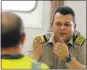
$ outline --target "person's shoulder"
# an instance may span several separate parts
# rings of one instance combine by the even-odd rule
[[[77,34],[75,38],[75,42],[74,40],[75,44],[79,44],[77,45],[82,46],[86,43],[86,38],[82,35],[81,34]]]
[[[32,68],[37,68],[43,70],[48,70],[49,68],[49,66],[43,63],[41,63],[35,60],[33,60],[32,66],[34,67]]]
[[[34,40],[35,41],[41,40],[41,42],[45,42],[49,40],[53,33],[50,31],[43,33],[38,36],[35,37]]]
[[[45,70],[49,69],[48,65],[47,65],[43,63],[41,65],[41,69],[45,69]]]
[[[29,61],[27,62],[32,62],[34,60],[32,58],[25,56],[24,56],[20,59],[22,60]]]

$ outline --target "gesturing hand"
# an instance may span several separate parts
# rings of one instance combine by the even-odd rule
[[[67,46],[62,39],[63,38],[60,39],[61,43],[55,43],[53,48],[53,52],[61,59],[64,60],[69,54],[68,47]]]
[[[33,42],[33,55],[35,59],[39,59],[42,55],[43,54],[42,49],[43,48],[42,45],[40,36],[39,36],[35,38]]]

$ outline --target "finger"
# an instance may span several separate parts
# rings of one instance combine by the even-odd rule
[[[60,49],[66,49],[67,46],[64,44],[60,43],[56,43],[55,46],[56,47]]]
[[[65,54],[62,50],[58,50],[54,49],[53,52],[55,52],[55,54],[62,57],[66,55]]]
[[[62,53],[63,54],[62,52],[66,52],[66,48],[60,46],[58,47],[55,46],[53,49],[57,51]]]
[[[67,48],[65,44],[60,43],[56,43],[54,46],[54,49],[56,47],[58,49],[64,51],[66,51],[66,47]]]
[[[33,46],[42,45],[42,43],[38,41],[39,42],[34,43]]]
[[[55,47],[52,49],[58,53],[59,53],[63,50],[61,50]]]
[[[52,48],[56,50],[61,50],[61,49],[58,45],[54,45],[56,46]]]
[[[59,39],[60,43],[66,44],[65,43],[59,33],[58,37],[59,35]]]
[[[59,38],[57,38],[59,43],[61,43],[65,44],[65,43],[60,35],[59,33],[57,37]]]
[[[34,44],[34,49],[38,49],[39,47],[42,48],[42,44],[36,44],[35,46]]]
[[[54,54],[58,56],[59,56],[60,53],[56,52],[58,51],[53,50]]]
[[[41,40],[40,36],[39,36],[35,38],[33,42],[33,43],[37,43],[38,41],[42,41]]]
[[[40,37],[36,37],[33,42],[33,47],[37,47],[38,44],[41,44],[41,38]]]
[[[65,43],[62,38],[61,36],[60,41],[61,39],[61,43],[65,44]]]
[[[37,46],[36,44],[36,48],[40,47],[41,48],[42,48],[42,44],[38,44]]]

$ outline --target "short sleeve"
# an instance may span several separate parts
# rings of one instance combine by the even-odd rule
[[[79,52],[78,56],[78,60],[82,65],[86,65],[86,39],[83,45],[78,47],[80,51]]]

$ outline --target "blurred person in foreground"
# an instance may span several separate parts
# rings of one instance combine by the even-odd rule
[[[1,18],[2,16],[1,23],[1,65],[2,63],[1,68],[4,69],[12,69],[10,70],[17,69],[22,69],[26,70],[26,69],[30,70],[28,69],[33,70],[40,70],[49,69],[49,67],[47,65],[43,64],[40,63],[36,61],[31,59],[32,58],[27,57],[22,54],[21,53],[21,47],[23,47],[24,42],[25,38],[25,34],[22,20],[20,17],[11,11],[5,11],[1,12]]]

